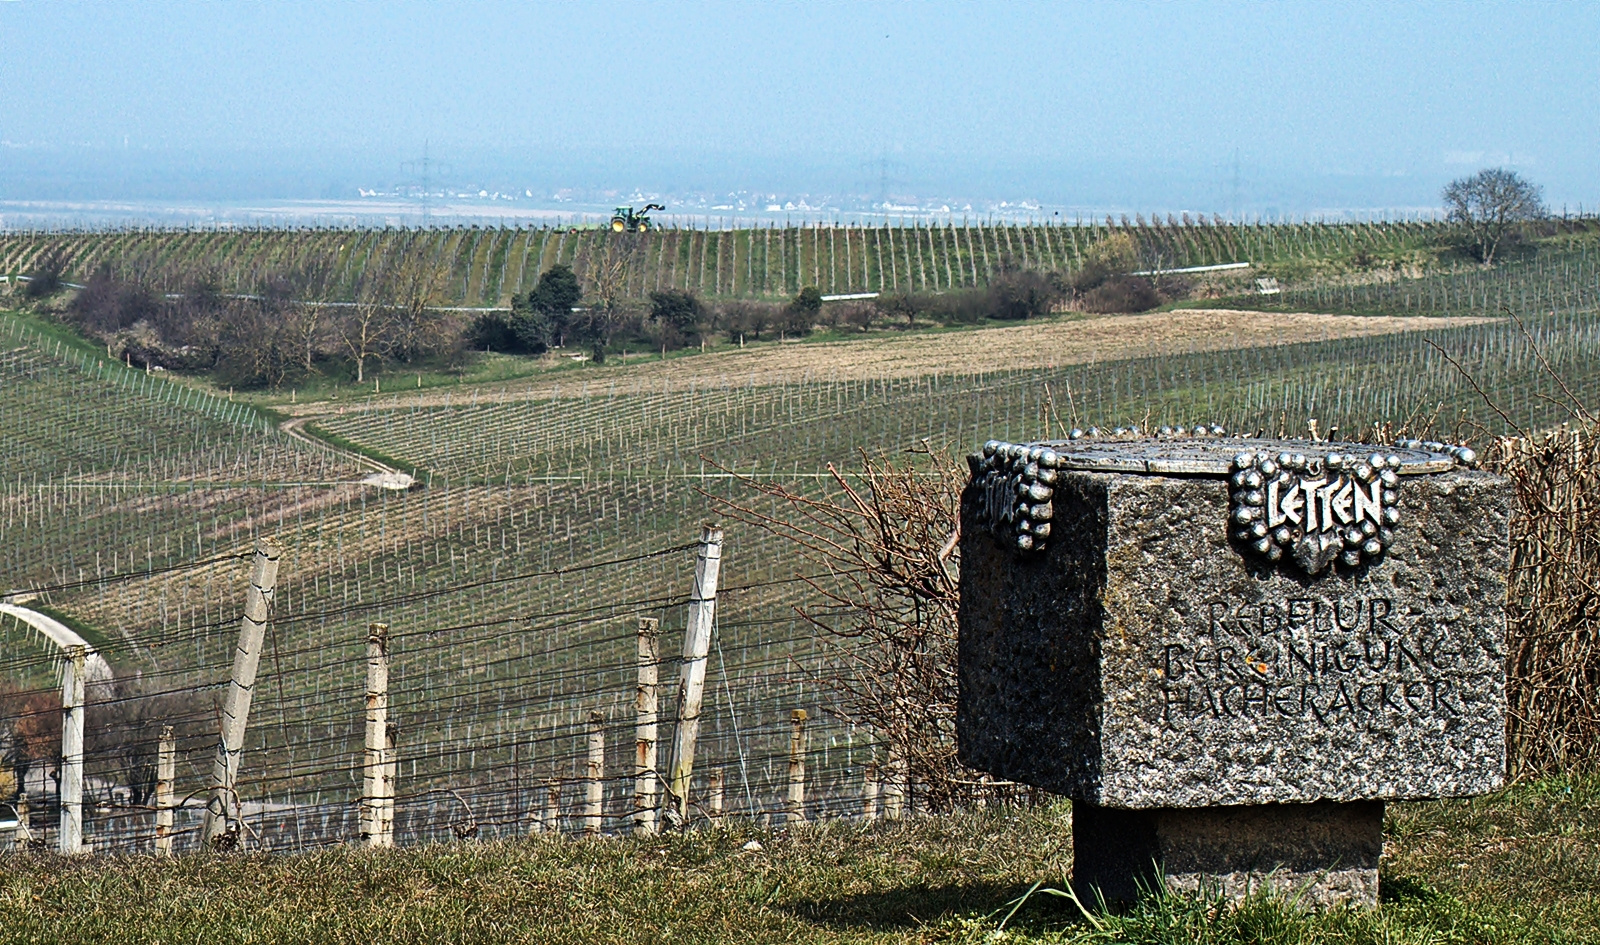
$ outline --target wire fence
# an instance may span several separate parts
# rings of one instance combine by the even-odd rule
[[[632,831],[643,806],[663,812],[673,801],[663,793],[640,795],[637,736],[640,626],[658,629],[661,771],[666,771],[681,693],[681,645],[690,610],[697,543],[680,544],[482,579],[426,582],[353,601],[278,596],[262,650],[237,782],[237,843],[252,850],[291,851],[361,840],[368,626],[380,621],[388,626],[388,717],[394,733],[393,838],[399,845],[544,834]],[[801,577],[768,575],[750,579],[735,568],[718,592],[687,809],[690,820],[738,816],[762,821],[864,816],[879,788],[866,774],[887,760],[873,737],[829,713],[825,679],[835,654],[788,610]],[[92,590],[106,596],[141,582],[188,572],[207,576],[210,601],[192,620],[175,621],[156,644],[107,639],[96,647],[120,675],[89,680],[84,707],[82,842],[96,853],[155,851],[159,811],[171,810],[171,850],[200,849],[232,650],[247,587],[244,562],[235,557],[98,579]],[[64,650],[15,638],[28,629],[7,616],[0,677],[26,681],[8,694],[17,732],[33,734],[32,752],[15,737],[9,759],[28,808],[20,838],[54,848],[62,843],[63,747],[50,730],[61,725]],[[279,580],[284,591],[306,582],[292,552],[284,552]],[[807,710],[805,751],[794,753],[795,709]],[[23,599],[79,591],[75,585],[31,588]],[[167,730],[172,771],[160,772],[161,731]],[[802,803],[793,801],[796,760],[804,764]],[[605,740],[595,767],[596,733]]]

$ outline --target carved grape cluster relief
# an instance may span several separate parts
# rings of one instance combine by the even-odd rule
[[[1334,453],[1321,458],[1286,452],[1244,451],[1234,457],[1230,479],[1229,527],[1233,536],[1248,549],[1274,563],[1289,557],[1308,574],[1319,574],[1336,563],[1348,568],[1379,559],[1394,540],[1393,530],[1399,523],[1400,457],[1376,452],[1366,457]]]

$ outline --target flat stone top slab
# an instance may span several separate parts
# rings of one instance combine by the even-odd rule
[[[1443,444],[1376,446],[1370,444],[1236,436],[1180,437],[1112,437],[1029,443],[1055,452],[1058,470],[1135,473],[1162,475],[1202,475],[1225,476],[1234,471],[1234,458],[1244,452],[1284,453],[1319,458],[1335,453],[1363,458],[1375,452],[1399,458],[1399,475],[1416,475],[1446,472],[1459,466],[1457,457]]]

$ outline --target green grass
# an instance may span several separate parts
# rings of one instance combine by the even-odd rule
[[[1477,800],[1392,805],[1379,908],[1306,913],[1265,897],[1236,906],[1179,897],[1151,897],[1123,914],[1084,913],[1059,895],[1072,859],[1065,806],[976,812],[867,827],[840,821],[776,834],[743,826],[645,839],[449,843],[396,852],[372,853],[349,848],[304,855],[80,858],[28,855],[0,859],[0,942],[170,943],[226,940],[243,943],[621,943],[668,941],[687,943],[1138,943],[1142,945],[1541,945],[1600,941],[1600,853],[1600,784],[1583,781],[1536,783]]]

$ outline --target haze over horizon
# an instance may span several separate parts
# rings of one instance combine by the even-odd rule
[[[1541,185],[1553,209],[1600,204],[1600,65],[1589,49],[1600,32],[1600,6],[1575,4],[1352,3],[1291,6],[1236,2],[1157,4],[474,4],[79,5],[0,1],[0,225],[250,213],[302,202],[311,214],[354,206],[410,222],[428,201],[444,217],[577,212],[659,195],[685,215],[1057,214],[1187,210],[1236,216],[1428,212],[1444,182],[1486,166],[1510,166]]]

